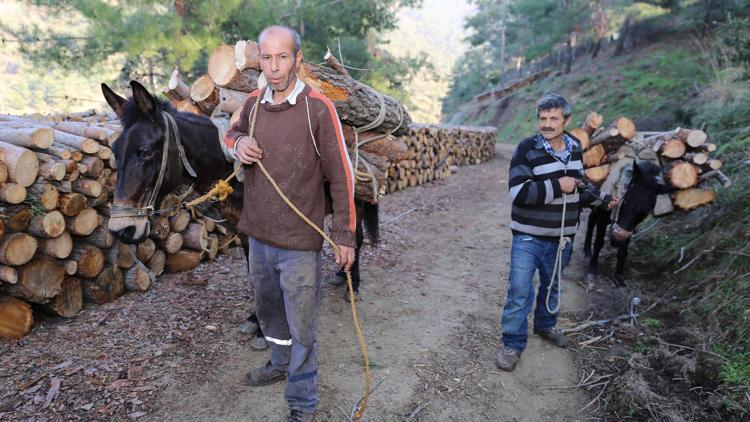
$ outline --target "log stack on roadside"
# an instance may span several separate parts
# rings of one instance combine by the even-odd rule
[[[629,174],[626,168],[636,160],[649,160],[660,166],[666,182],[679,190],[670,195],[660,195],[654,214],[658,216],[672,212],[675,207],[685,212],[716,201],[716,191],[707,184],[708,179],[717,178],[724,187],[732,182],[720,171],[722,161],[710,156],[717,148],[709,139],[705,131],[681,128],[660,132],[638,132],[633,121],[625,117],[619,117],[606,126],[602,126],[603,118],[597,113],[590,113],[581,127],[571,130],[571,134],[579,138],[584,148],[583,160],[586,174],[592,182],[602,185],[608,190],[624,184],[619,183],[621,177]]]

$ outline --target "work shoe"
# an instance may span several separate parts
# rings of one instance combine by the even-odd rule
[[[553,329],[547,330],[540,330],[534,329],[534,333],[539,336],[543,339],[559,347],[563,348],[567,347],[569,342],[567,337],[558,331]]]
[[[269,385],[284,379],[286,376],[286,371],[278,369],[272,367],[270,360],[265,366],[256,368],[246,374],[245,383],[246,385],[256,387]]]
[[[338,274],[335,274],[327,279],[328,284],[335,286],[340,286],[346,284],[346,280],[345,276],[342,276]]]
[[[247,319],[243,324],[240,329],[240,332],[245,335],[251,336],[256,334],[259,330],[259,326],[258,322],[252,319]]]
[[[265,338],[261,335],[257,335],[251,340],[250,344],[253,349],[258,351],[267,349],[269,347],[267,342]]]
[[[295,409],[291,409],[286,422],[313,422],[315,419],[315,413],[305,413],[299,410]]]
[[[496,363],[497,367],[501,369],[509,372],[514,370],[518,360],[521,355],[521,351],[504,346],[502,346],[498,354]]]

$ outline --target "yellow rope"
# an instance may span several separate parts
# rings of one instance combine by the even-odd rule
[[[350,271],[345,271],[348,288],[353,321],[359,344],[364,359],[365,371],[365,393],[355,414],[354,419],[359,420],[362,416],[368,403],[372,380],[370,371],[368,350],[359,323]],[[281,198],[300,218],[317,232],[329,243],[336,253],[341,257],[340,249],[326,233],[299,210],[282,191],[276,182],[260,161],[255,162]],[[242,167],[239,167],[224,180],[219,180],[210,191],[198,198],[186,204],[186,207],[191,208],[210,199],[226,200],[233,191],[229,181],[237,175]],[[249,134],[252,140],[257,116],[257,110],[260,100],[260,95],[257,96]]]

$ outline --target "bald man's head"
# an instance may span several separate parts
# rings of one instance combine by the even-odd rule
[[[280,35],[289,37],[289,42],[291,43],[292,49],[293,54],[296,55],[301,49],[301,39],[299,33],[293,29],[289,27],[280,25],[274,25],[265,28],[258,37],[258,45],[262,50],[262,44],[265,37],[272,35],[276,36]]]

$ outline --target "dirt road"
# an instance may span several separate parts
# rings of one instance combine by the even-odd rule
[[[500,339],[500,319],[506,292],[510,240],[507,171],[512,147],[500,145],[496,159],[481,165],[462,168],[448,180],[388,195],[381,206],[382,242],[376,249],[366,247],[363,258],[363,298],[358,307],[369,348],[375,383],[382,383],[372,395],[365,421],[536,421],[583,420],[584,396],[570,389],[546,389],[577,383],[578,376],[571,352],[551,347],[534,336],[514,373],[502,373],[493,364]],[[187,273],[163,276],[148,292],[128,294],[108,305],[88,306],[72,320],[42,317],[30,335],[17,342],[0,342],[0,420],[79,420],[270,421],[283,420],[286,412],[282,384],[255,389],[240,385],[247,370],[265,363],[269,353],[253,351],[238,329],[248,312],[252,295],[240,249]],[[324,286],[319,327],[319,389],[321,400],[317,420],[345,421],[363,389],[362,362],[351,321],[349,305],[342,300],[343,287]],[[579,311],[585,307],[584,294],[574,281],[564,284],[563,312]],[[581,278],[580,255],[574,255],[573,265],[566,273],[566,280]],[[326,259],[326,273],[332,273],[331,259]]]
[[[372,395],[365,419],[369,421],[415,419],[429,421],[457,420],[537,421],[585,419],[576,413],[582,405],[578,393],[547,389],[543,386],[564,385],[576,378],[576,370],[569,352],[550,347],[534,336],[515,373],[501,373],[493,364],[500,336],[499,322],[506,289],[510,238],[507,190],[507,170],[512,147],[500,146],[496,160],[477,166],[462,168],[450,180],[389,195],[381,206],[382,244],[375,250],[368,250],[363,262],[363,300],[358,306],[370,352],[374,382],[384,381]],[[285,413],[282,384],[253,390],[238,384],[248,369],[266,362],[267,353],[250,351],[245,344],[235,344],[226,350],[232,357],[218,363],[213,376],[196,378],[188,384],[170,383],[157,414],[164,420],[277,420]],[[361,357],[351,325],[349,305],[342,300],[343,288],[325,286],[319,327],[320,361],[320,420],[343,420],[362,393]],[[570,311],[582,308],[582,293],[577,286],[566,285],[563,309]],[[571,267],[570,278],[579,268]]]

